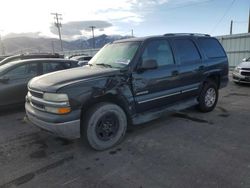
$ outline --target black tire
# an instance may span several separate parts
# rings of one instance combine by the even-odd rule
[[[105,150],[110,148],[120,143],[126,132],[127,126],[127,118],[125,113],[122,108],[121,108],[117,105],[110,103],[103,102],[96,105],[91,108],[87,113],[85,117],[86,117],[85,123],[83,125],[84,135],[83,135],[88,144],[94,149],[97,150]]]
[[[218,99],[218,87],[214,82],[210,81],[209,81],[205,83],[200,94],[198,98],[198,103],[199,101],[198,107],[201,112],[208,112],[212,111],[215,107],[217,103]],[[212,96],[211,98],[206,98],[211,92],[211,95],[214,96],[214,100]]]

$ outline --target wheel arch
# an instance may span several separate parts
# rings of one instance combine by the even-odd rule
[[[210,81],[211,83],[211,81],[215,83],[218,89],[220,88],[221,80],[220,79],[221,77],[219,73],[213,73],[209,74],[206,78],[203,83],[203,87],[204,85],[205,84]]]
[[[129,104],[127,100],[122,96],[116,93],[117,94],[111,93],[107,93],[107,94],[97,97],[93,97],[84,104],[81,109],[82,109],[81,112],[81,135],[82,135],[84,128],[83,130],[84,123],[83,119],[84,120],[87,113],[92,107],[98,104],[103,102],[116,104],[117,105],[124,111],[127,117],[128,124],[131,124],[132,120],[132,109]]]

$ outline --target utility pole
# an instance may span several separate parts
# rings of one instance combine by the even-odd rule
[[[54,16],[55,21],[54,24],[58,29],[59,38],[61,46],[61,50],[63,53],[63,46],[61,36],[61,29],[62,25],[60,21],[58,20],[62,20],[62,14],[56,13],[51,13],[51,15],[55,15]]]
[[[249,13],[248,26],[248,33],[250,33],[250,7],[249,9]]]
[[[51,42],[52,48],[52,53],[55,54],[54,43],[53,39]]]
[[[133,28],[131,31],[131,36],[134,37]]]
[[[234,34],[233,33],[233,20],[231,20],[230,27],[230,35]]]
[[[91,27],[92,33],[93,46],[92,46],[94,50],[95,48],[95,42],[94,29],[97,27],[93,26],[89,26],[90,29]]]
[[[2,41],[1,34],[0,35],[0,41],[1,51],[2,55],[5,55],[5,49],[4,45]]]

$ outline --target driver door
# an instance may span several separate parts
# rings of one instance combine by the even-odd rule
[[[136,108],[137,112],[142,112],[156,108],[163,107],[174,102],[179,99],[180,89],[180,82],[178,72],[178,67],[175,63],[175,61],[170,44],[166,39],[158,39],[150,41],[146,44],[141,56],[139,66],[137,71],[132,74],[132,85],[136,103],[137,103]],[[140,64],[148,60],[155,60],[158,65],[156,69],[148,70],[140,70]]]

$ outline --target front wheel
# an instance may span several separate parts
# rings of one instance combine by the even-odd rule
[[[204,112],[208,112],[212,111],[215,107],[217,103],[218,99],[218,90],[217,85],[213,82],[206,82],[203,87],[199,97],[198,100],[199,104],[198,105],[200,111]]]
[[[87,141],[91,147],[97,150],[104,150],[110,148],[114,146],[120,142],[124,136],[127,128],[127,118],[122,108],[121,108],[117,105],[110,103],[101,103],[96,105],[87,112],[86,116],[86,120],[84,124],[84,131],[85,137]]]

